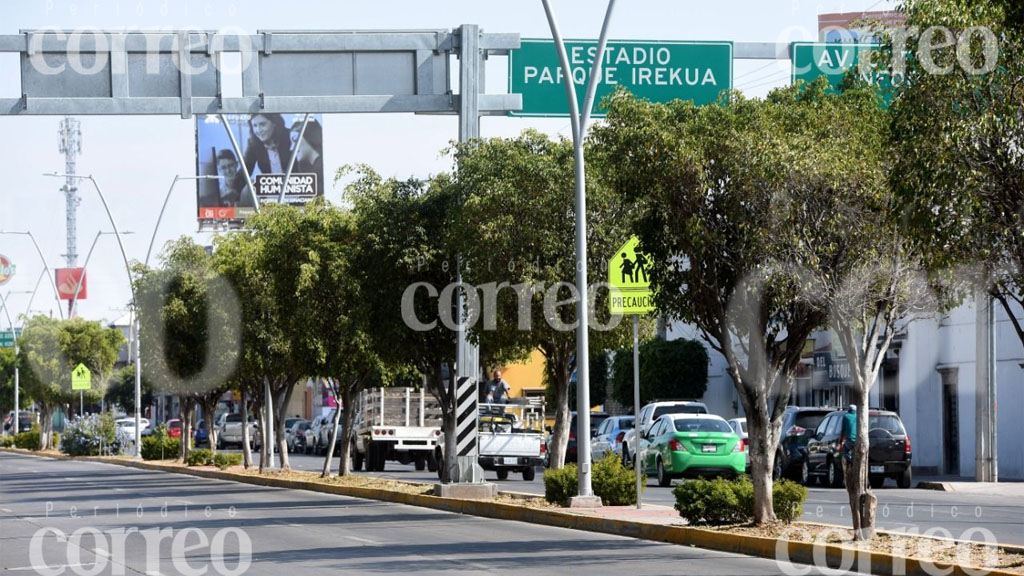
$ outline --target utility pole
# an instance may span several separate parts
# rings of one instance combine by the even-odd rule
[[[76,174],[76,163],[77,157],[81,152],[81,134],[79,121],[71,117],[66,117],[60,122],[59,133],[59,152],[65,155],[65,183],[61,190],[65,193],[66,201],[66,251],[65,255],[67,268],[75,268],[77,264],[77,210],[81,200],[78,193]],[[68,301],[68,313],[70,319],[72,302]]]

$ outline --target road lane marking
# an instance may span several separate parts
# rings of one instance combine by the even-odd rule
[[[374,546],[381,546],[382,544],[381,542],[359,537],[350,535],[346,535],[342,537],[344,538]]]

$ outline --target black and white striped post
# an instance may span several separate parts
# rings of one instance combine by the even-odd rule
[[[452,475],[453,482],[462,483],[478,483],[483,481],[483,472],[478,463],[479,450],[478,437],[478,394],[477,379],[470,377],[462,376],[457,379],[455,400],[456,416],[455,434],[456,464],[456,469]]]

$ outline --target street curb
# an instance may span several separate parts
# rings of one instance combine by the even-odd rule
[[[81,460],[148,470],[184,474],[202,478],[243,483],[259,486],[301,490],[409,505],[466,515],[544,525],[727,552],[848,571],[864,572],[881,576],[931,576],[937,573],[954,576],[1021,576],[1018,572],[965,567],[881,553],[874,553],[845,546],[791,541],[722,532],[684,526],[670,526],[581,515],[557,510],[539,509],[497,502],[447,499],[429,495],[412,494],[373,488],[321,484],[314,482],[245,475],[224,471],[171,466],[149,462],[90,457],[73,458],[61,455],[42,455],[18,449],[1,448],[0,450],[63,460]]]
[[[922,489],[939,491],[948,492],[953,492],[955,491],[951,485],[947,483],[943,482],[926,481],[924,482],[919,482],[915,488]]]

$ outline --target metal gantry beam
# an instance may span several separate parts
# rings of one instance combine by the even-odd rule
[[[460,98],[450,87],[451,59],[459,53],[461,29],[420,31],[262,31],[250,36],[193,31],[149,32],[34,30],[15,35],[0,35],[0,52],[21,54],[20,98],[0,98],[0,115],[178,115],[187,119],[194,114],[411,112],[454,115],[460,112]],[[472,93],[481,115],[505,114],[522,106],[519,94],[486,94],[482,83]],[[519,47],[519,34],[480,34],[476,40],[483,55],[502,54]],[[225,54],[238,54],[241,64],[241,97],[223,97]]]

